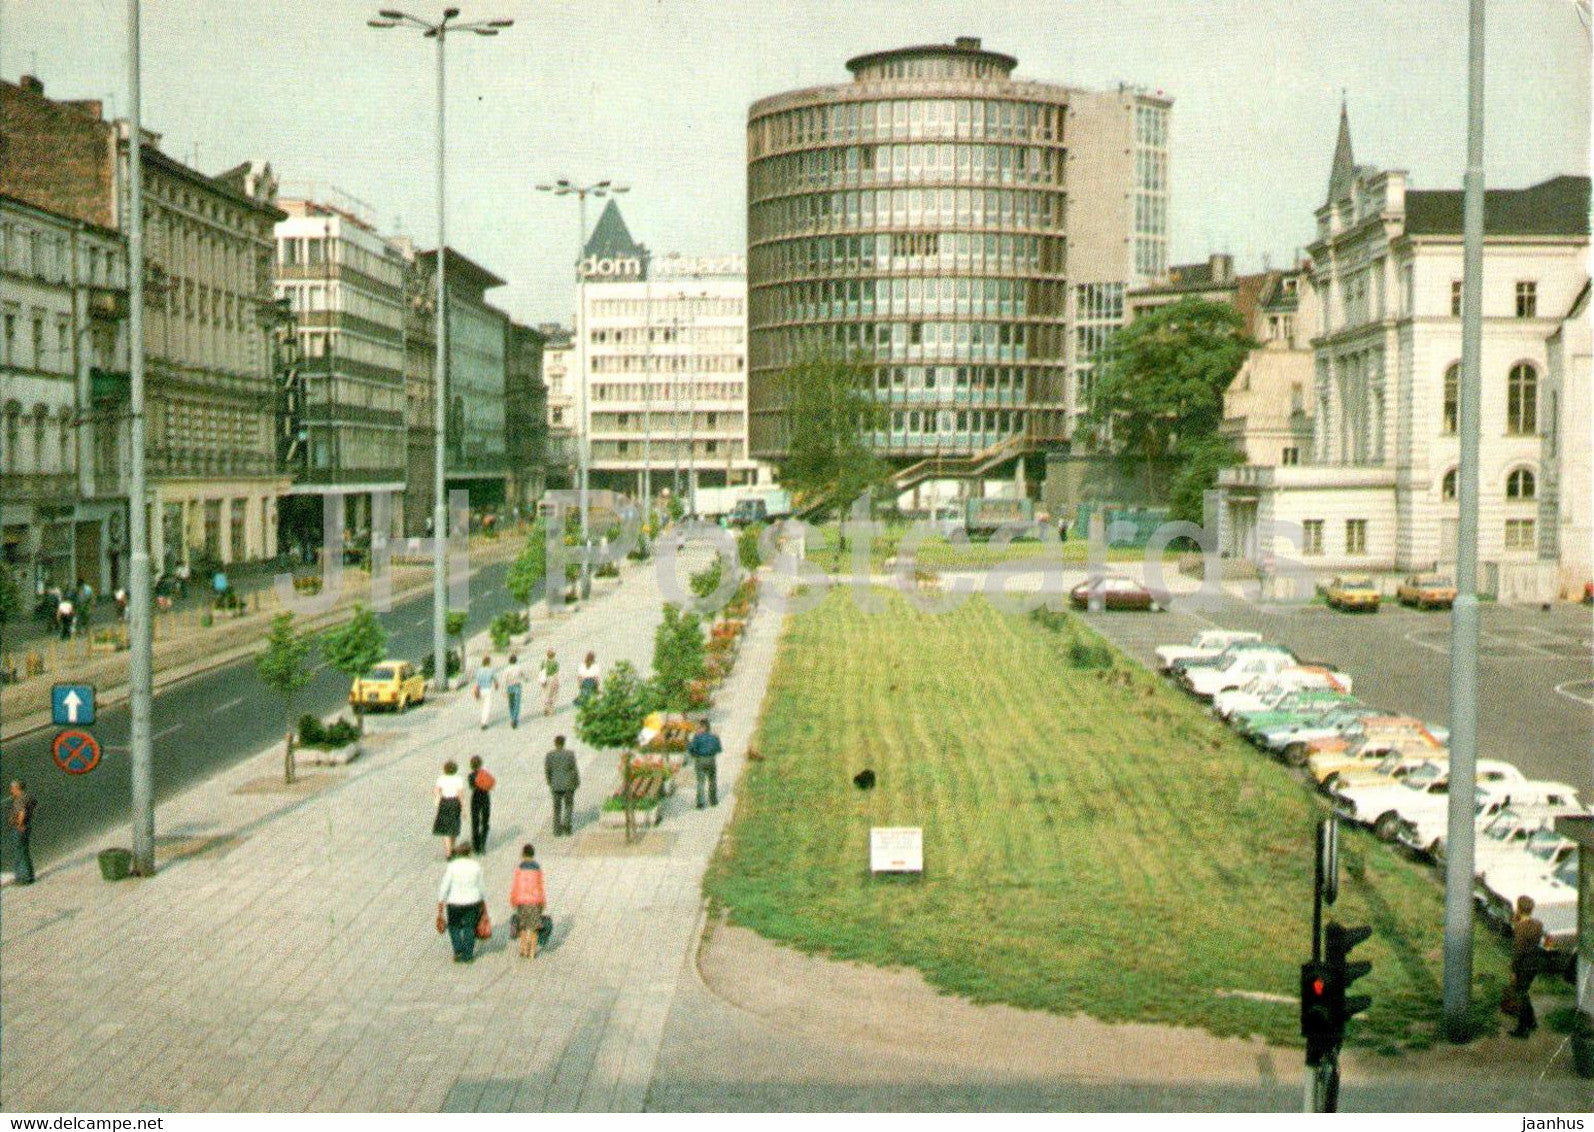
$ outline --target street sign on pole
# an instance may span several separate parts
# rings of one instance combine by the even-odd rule
[[[94,724],[96,716],[95,689],[91,684],[57,684],[52,687],[52,723],[57,726],[86,726]]]
[[[52,757],[58,767],[68,774],[77,775],[87,774],[97,766],[101,757],[101,749],[96,741],[89,733],[79,730],[64,730],[58,734],[52,744]]]

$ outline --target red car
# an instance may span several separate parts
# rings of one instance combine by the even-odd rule
[[[1103,607],[1108,610],[1156,610],[1158,605],[1152,593],[1142,585],[1130,578],[1119,576],[1106,576],[1095,583],[1101,598]],[[1071,590],[1071,602],[1075,608],[1083,610],[1089,608],[1092,582],[1088,580]]]

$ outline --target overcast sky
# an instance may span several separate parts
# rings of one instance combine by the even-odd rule
[[[749,102],[780,90],[846,80],[845,59],[865,51],[979,35],[987,47],[1019,57],[1018,76],[1100,89],[1125,80],[1173,95],[1171,235],[1175,262],[1229,250],[1243,269],[1284,262],[1312,237],[1312,210],[1324,197],[1342,89],[1349,103],[1357,161],[1410,170],[1416,187],[1459,187],[1464,162],[1465,0],[793,0],[783,3],[732,0],[455,0],[468,18],[515,17],[517,25],[498,38],[449,40],[450,243],[510,281],[494,301],[523,320],[567,320],[573,307],[576,204],[533,192],[539,180],[612,178],[633,188],[620,202],[634,234],[656,251],[700,255],[745,250],[744,121]],[[251,156],[269,160],[289,190],[336,187],[371,205],[381,229],[433,242],[433,47],[414,33],[367,29],[378,0],[144,0],[144,120],[171,153],[213,174]],[[1590,44],[1572,0],[1492,0],[1489,49],[1487,183],[1504,188],[1589,168]],[[126,112],[125,0],[0,0],[0,75],[38,74],[52,97],[101,97]],[[412,0],[410,9],[431,19],[443,5]]]

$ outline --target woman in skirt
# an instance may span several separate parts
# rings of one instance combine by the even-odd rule
[[[432,833],[443,838],[445,860],[452,856],[455,840],[461,833],[462,796],[466,787],[465,781],[458,773],[457,763],[449,761],[444,764],[443,773],[436,781],[434,791],[437,807]]]

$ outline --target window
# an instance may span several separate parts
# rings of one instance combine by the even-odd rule
[[[1516,285],[1516,317],[1521,318],[1536,318],[1536,281],[1518,281]]]
[[[1457,479],[1458,473],[1457,469],[1453,468],[1444,473],[1441,483],[1441,499],[1445,501],[1455,501],[1457,497]]]
[[[1442,429],[1445,434],[1452,435],[1456,433],[1458,425],[1459,399],[1459,378],[1460,368],[1458,363],[1452,365],[1446,370],[1443,387]]]
[[[1324,521],[1320,519],[1307,519],[1302,522],[1302,554],[1315,556],[1323,554],[1323,543]]]
[[[1511,369],[1508,380],[1507,401],[1507,432],[1514,435],[1528,435],[1537,431],[1537,377],[1535,368],[1527,363],[1519,363]]]
[[[1508,500],[1532,500],[1536,498],[1536,480],[1532,471],[1526,468],[1518,468],[1509,473],[1506,484],[1506,496]]]
[[[1300,464],[1300,451],[1298,447],[1287,447],[1282,450],[1281,464],[1285,466],[1294,466]]]
[[[1452,317],[1460,317],[1462,304],[1463,282],[1455,279],[1451,284],[1450,308]]]
[[[1366,553],[1367,519],[1348,519],[1345,525],[1345,550],[1346,554],[1362,555]]]
[[[1504,546],[1506,550],[1530,550],[1534,548],[1535,519],[1509,519],[1505,521],[1504,536]]]

